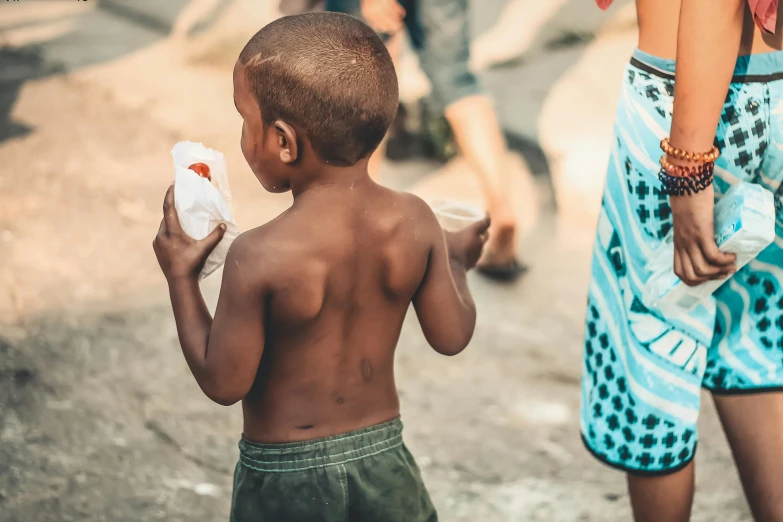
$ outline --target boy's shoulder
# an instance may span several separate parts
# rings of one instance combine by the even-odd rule
[[[409,218],[417,228],[422,227],[426,227],[433,228],[437,223],[437,219],[434,214],[428,203],[418,196],[408,192],[402,192],[389,189],[385,189],[390,202],[396,207],[402,206],[403,214]]]
[[[425,217],[432,212],[428,204],[423,199],[416,195],[408,192],[389,191],[401,201],[422,217]]]
[[[266,224],[246,231],[235,238],[229,249],[226,260],[226,270],[242,270],[245,280],[249,283],[262,283],[264,278],[273,273],[280,262],[282,250],[286,239],[283,233],[278,218]]]
[[[441,231],[441,227],[433,211],[428,203],[418,196],[405,192],[397,192],[398,197],[404,202],[406,212],[411,219],[418,233],[424,231],[427,237],[440,237]],[[435,236],[430,235],[435,233]]]
[[[303,260],[303,255],[307,250],[311,233],[308,226],[303,226],[312,221],[311,217],[297,214],[289,209],[269,222],[241,233],[233,242],[228,253],[226,264],[232,261],[236,264],[245,262],[254,267],[257,272],[266,274],[273,277],[281,271],[285,272],[295,265],[301,264]]]

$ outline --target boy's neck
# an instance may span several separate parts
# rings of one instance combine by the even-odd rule
[[[350,187],[369,182],[371,182],[368,172],[366,160],[349,167],[322,166],[317,172],[300,180],[291,183],[291,189],[294,200],[311,190],[332,187],[336,188],[345,187]]]

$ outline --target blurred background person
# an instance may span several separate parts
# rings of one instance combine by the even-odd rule
[[[451,127],[458,149],[481,180],[487,208],[493,218],[490,238],[478,269],[483,274],[499,280],[514,280],[525,271],[516,256],[516,218],[510,202],[510,180],[505,140],[491,101],[482,90],[476,77],[468,68],[470,41],[467,0],[331,0],[325,0],[326,10],[349,14],[362,18],[374,29],[387,37],[389,48],[395,62],[400,62],[399,32],[405,28],[412,44],[418,55],[420,66],[430,80],[433,97],[438,103]],[[382,149],[376,152],[371,163],[371,173],[375,179],[379,178],[379,162],[384,153]]]

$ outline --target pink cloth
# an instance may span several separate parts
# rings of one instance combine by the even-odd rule
[[[774,33],[776,26],[778,0],[747,0],[756,24],[759,28],[768,33]],[[599,8],[606,10],[612,4],[613,0],[595,0]]]
[[[758,27],[769,33],[774,33],[776,28],[776,23],[778,0],[748,0],[749,6],[754,17],[754,19]]]

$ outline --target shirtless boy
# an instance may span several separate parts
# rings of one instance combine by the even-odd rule
[[[237,238],[229,251],[214,320],[205,305],[196,279],[201,265],[223,234],[220,228],[200,242],[186,236],[178,225],[171,188],[166,195],[163,223],[153,246],[167,281],[183,353],[201,389],[212,400],[225,406],[243,400],[244,429],[234,483],[231,521],[341,521],[410,522],[438,520],[413,458],[402,442],[399,403],[393,373],[394,352],[409,303],[413,303],[425,336],[435,350],[448,356],[461,352],[472,338],[476,312],[466,281],[466,271],[474,266],[485,242],[489,218],[452,235],[443,232],[430,208],[418,198],[379,187],[368,175],[367,162],[395,116],[398,102],[397,79],[387,50],[371,29],[352,17],[331,13],[314,13],[278,19],[258,32],[244,48],[234,69],[234,99],[243,121],[241,145],[246,160],[261,184],[270,192],[292,191],[294,204],[274,220]]]

